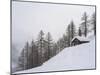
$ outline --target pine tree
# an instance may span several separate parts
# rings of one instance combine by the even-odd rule
[[[63,34],[63,38],[62,36],[63,40],[63,48],[69,47],[68,46],[68,38],[66,34]]]
[[[59,53],[62,49],[62,44],[61,37],[57,42],[58,51],[56,52]]]
[[[73,21],[71,21],[71,22],[68,26],[66,32],[68,39],[67,37],[68,42],[67,40],[68,46],[70,46],[71,40],[75,37],[76,33],[76,29]]]
[[[21,52],[21,53],[18,60],[19,60],[18,63],[20,69],[21,67],[21,70],[24,70],[25,69],[24,62],[24,58],[25,60],[24,55],[24,48]]]
[[[44,32],[41,30],[38,36],[37,44],[38,48],[38,63],[41,65],[43,63],[44,59],[44,53],[45,49],[44,51],[45,47],[44,49],[45,43],[44,36]]]
[[[57,43],[53,43],[53,55],[54,57],[57,53],[58,55],[58,47]]]
[[[82,36],[82,33],[80,27],[79,27],[78,31],[78,35],[81,36]]]
[[[71,39],[74,38],[74,37],[76,33],[76,31],[75,33],[76,29],[73,21],[72,20],[70,24],[71,28],[70,26],[71,30]]]
[[[32,68],[33,66],[33,51],[31,46],[29,47],[28,56],[28,68]]]
[[[96,35],[96,14],[94,12],[92,15],[91,24],[93,25],[94,35]]]
[[[46,60],[50,59],[53,55],[53,46],[52,48],[53,43],[52,38],[50,32],[48,32],[46,36],[46,41],[45,39],[46,43],[46,50],[45,48],[46,52]]]
[[[30,68],[32,68],[38,66],[38,50],[35,42],[33,41],[35,40],[32,40],[31,44],[30,53],[30,57],[29,55],[30,59]]]
[[[28,63],[29,65],[28,60],[28,55],[29,47],[29,43],[27,41],[24,49],[24,65],[25,69],[28,69],[29,66]]]
[[[86,12],[85,11],[82,17],[82,24],[81,22],[82,31],[85,37],[87,36],[88,30],[88,17]]]
[[[70,46],[71,38],[71,26],[69,24],[66,31],[67,37],[68,35],[67,41],[68,39],[68,46]]]
[[[21,53],[21,54],[19,58],[19,65],[22,69],[26,70],[24,69],[28,69],[29,65],[28,64],[28,54],[29,46],[28,42],[27,42]]]

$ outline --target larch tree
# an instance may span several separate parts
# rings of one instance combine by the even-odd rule
[[[23,70],[28,69],[29,65],[28,64],[28,54],[29,46],[28,41],[21,52],[21,54],[19,58],[19,65],[23,67],[21,68],[25,69]]]
[[[42,64],[44,60],[44,56],[45,46],[44,33],[41,29],[41,31],[39,33],[37,41],[38,51],[38,62],[40,66]]]
[[[82,33],[80,28],[79,26],[78,32],[78,36],[82,36]]]
[[[84,35],[86,37],[88,33],[88,17],[86,12],[85,11],[81,19],[82,21],[81,25],[82,31],[82,32]]]
[[[67,40],[68,46],[70,46],[71,40],[75,37],[76,33],[76,29],[73,21],[71,21],[67,28],[66,33],[66,34],[68,38],[67,37],[68,42]]]
[[[71,26],[69,24],[66,31],[67,37],[68,35],[67,41],[68,39],[68,46],[70,46],[71,38]]]
[[[32,40],[30,48],[30,56],[29,54],[30,60],[30,68],[32,68],[38,66],[38,50],[35,42],[33,41],[35,40]]]
[[[94,35],[96,35],[96,13],[95,12],[92,14],[91,23],[93,25]]]
[[[20,57],[19,55],[18,63],[20,70],[24,70],[25,68],[24,63],[25,65],[24,60],[25,60],[24,55],[24,48],[21,52]]]
[[[25,69],[28,69],[29,65],[28,61],[29,59],[28,55],[29,56],[28,50],[29,52],[29,43],[27,41],[24,49],[24,54],[25,60],[24,61],[25,65]]]
[[[46,49],[45,48],[46,52],[46,56],[45,56],[47,61],[49,59],[53,56],[53,42],[52,37],[49,31],[46,36],[45,41],[46,45],[45,43]]]
[[[57,53],[58,55],[58,47],[57,43],[53,43],[53,55],[54,57]]]
[[[76,29],[73,21],[70,22],[70,26],[71,30],[70,28],[71,32],[71,39],[75,37],[76,33]]]

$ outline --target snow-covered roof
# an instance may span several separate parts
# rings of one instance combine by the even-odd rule
[[[89,39],[87,39],[87,38],[82,36],[80,37],[81,36],[78,36],[74,37],[71,41],[71,42],[76,38],[81,41],[89,41]]]

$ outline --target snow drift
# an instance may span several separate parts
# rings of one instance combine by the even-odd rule
[[[94,69],[95,67],[95,39],[91,39],[93,40],[88,43],[83,44],[67,48],[63,49],[60,53],[52,58],[46,62],[41,66],[39,67],[26,70],[22,71],[16,72],[13,74],[24,73],[29,73],[40,72],[55,71],[70,70],[85,69]]]

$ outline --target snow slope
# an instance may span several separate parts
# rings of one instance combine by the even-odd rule
[[[46,62],[41,66],[36,68],[34,68],[27,70],[16,72],[14,74],[22,73],[26,73],[41,72],[54,71],[69,70],[84,69],[94,69],[95,67],[95,39],[91,39],[93,40],[89,42],[91,43],[87,43],[79,45],[72,47],[66,48],[61,52],[57,55],[52,58]]]

